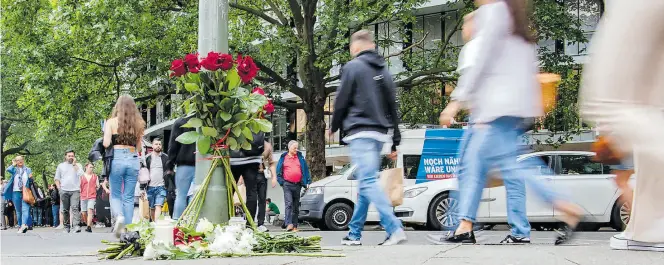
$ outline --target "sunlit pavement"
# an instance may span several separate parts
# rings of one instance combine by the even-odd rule
[[[578,237],[569,246],[553,246],[554,232],[533,232],[532,236],[533,244],[513,246],[497,245],[502,238],[506,235],[507,231],[482,231],[480,235],[481,245],[451,245],[437,246],[428,242],[427,237],[432,232],[414,231],[407,231],[409,239],[405,245],[386,247],[377,246],[385,237],[384,231],[366,231],[363,236],[363,247],[342,247],[339,242],[346,232],[301,231],[304,236],[321,235],[323,247],[335,250],[331,253],[342,253],[347,256],[342,258],[274,257],[239,258],[225,259],[220,258],[191,261],[154,261],[160,264],[232,264],[341,264],[345,265],[398,264],[507,264],[541,265],[560,264],[664,264],[664,253],[621,251],[609,250],[608,239],[617,232],[589,232],[577,233]],[[62,230],[57,230],[50,228],[42,228],[23,234],[16,234],[16,230],[2,231],[0,238],[1,265],[106,264],[144,264],[143,259],[131,259],[119,261],[111,261],[99,260],[95,254],[97,250],[103,247],[101,240],[115,240],[107,228],[95,229],[94,233],[64,234]]]

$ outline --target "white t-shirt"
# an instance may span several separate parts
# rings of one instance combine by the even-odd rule
[[[23,168],[16,167],[15,169],[16,175],[14,176],[13,187],[13,191],[21,191],[21,187],[26,187],[29,176],[27,172],[27,168],[25,167],[21,167]],[[20,177],[22,182],[23,182],[21,186],[19,188],[19,177]]]

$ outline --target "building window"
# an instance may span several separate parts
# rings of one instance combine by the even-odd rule
[[[565,3],[570,11],[578,21],[580,25],[580,28],[587,40],[590,40],[595,31],[596,28],[603,10],[603,5],[600,0],[566,0]],[[566,55],[588,55],[589,42],[585,42],[581,43],[568,41],[566,43]]]

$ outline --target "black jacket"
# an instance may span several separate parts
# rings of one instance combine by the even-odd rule
[[[175,140],[180,135],[186,132],[196,130],[193,128],[182,128],[181,126],[187,123],[190,118],[178,118],[173,124],[169,141],[168,160],[164,169],[165,171],[174,169],[175,165],[182,165],[195,166],[195,160],[196,144],[183,144]]]
[[[396,146],[400,144],[401,136],[398,128],[399,122],[396,100],[396,87],[382,56],[372,50],[362,52],[354,59],[344,65],[341,75],[341,84],[337,90],[331,127],[332,131],[342,130],[349,136],[359,132],[372,131],[387,134],[389,129],[394,129],[392,150],[396,150]]]
[[[57,187],[49,191],[51,199],[51,204],[54,205],[60,205],[60,199],[59,192],[57,188]]]
[[[112,163],[113,157],[113,152],[114,148],[112,144],[108,147],[104,149],[103,142],[103,138],[98,138],[94,143],[91,150],[88,155],[88,160],[91,162],[95,162],[101,159],[103,163],[103,168],[101,174],[102,178],[107,178],[110,173],[110,168]]]
[[[173,174],[167,174],[166,166],[168,162],[168,155],[167,155],[162,152],[160,155],[161,160],[162,164],[162,168],[164,171],[164,178],[165,188],[169,191],[175,191],[175,182]],[[151,154],[146,156],[146,166],[148,170],[150,170],[151,164],[152,155]]]

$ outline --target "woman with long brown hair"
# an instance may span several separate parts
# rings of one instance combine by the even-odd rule
[[[526,5],[526,0],[474,0],[478,8],[468,20],[472,20],[474,25],[471,33],[474,44],[474,58],[462,72],[456,89],[452,94],[452,101],[440,115],[441,125],[449,125],[461,107],[469,108],[471,113],[469,128],[466,132],[463,143],[460,147],[460,165],[458,173],[459,186],[458,209],[459,225],[449,237],[442,239],[447,243],[476,243],[473,228],[483,189],[486,185],[489,171],[495,168],[499,169],[506,189],[508,222],[512,225],[512,232],[500,243],[530,243],[530,227],[526,214],[525,184],[527,184],[544,200],[566,215],[565,222],[571,227],[558,236],[555,243],[560,244],[570,239],[573,228],[579,223],[580,208],[557,194],[533,177],[539,173],[532,170],[536,167],[533,160],[517,163],[517,157],[523,153],[519,147],[519,139],[523,134],[525,121],[543,115],[540,90],[536,76],[537,75],[535,39],[530,30]]]
[[[137,151],[141,148],[141,143],[145,127],[145,123],[132,97],[125,95],[121,95],[118,99],[111,116],[112,117],[105,122],[103,143],[104,147],[113,146],[113,157],[109,177],[111,192],[110,200],[112,213],[116,218],[114,229],[116,236],[119,236],[123,229],[124,225],[132,222],[134,210],[134,191],[137,183],[138,173],[140,164]]]

